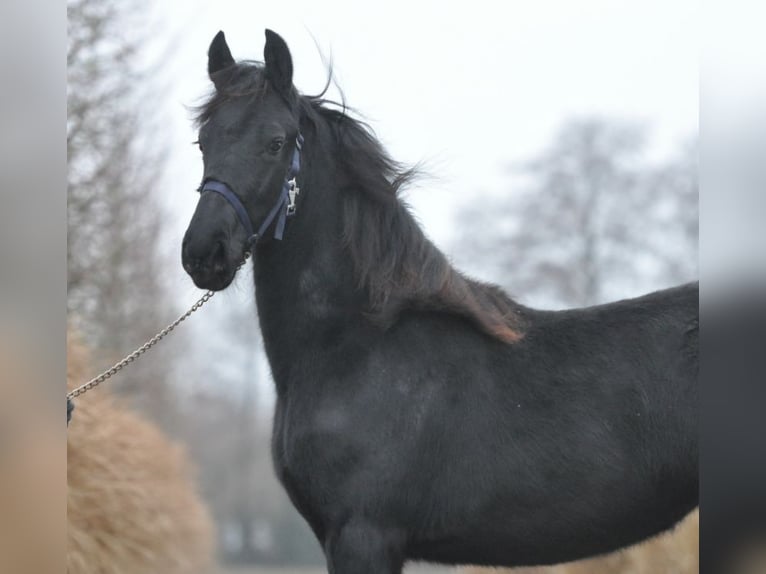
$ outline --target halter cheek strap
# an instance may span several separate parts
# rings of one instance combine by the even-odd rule
[[[210,179],[206,181],[200,189],[200,193],[211,192],[218,193],[231,205],[248,236],[248,243],[252,246],[260,239],[276,218],[276,226],[274,232],[274,238],[278,240],[282,239],[287,217],[293,215],[296,211],[295,200],[300,191],[295,179],[301,168],[301,151],[304,140],[303,136],[299,133],[296,139],[290,166],[285,177],[279,197],[277,201],[267,215],[256,232],[254,232],[252,223],[245,207],[239,197],[226,183]]]

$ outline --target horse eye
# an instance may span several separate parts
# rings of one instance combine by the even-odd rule
[[[284,140],[280,139],[282,138],[278,138],[273,140],[272,141],[269,148],[272,153],[276,153],[279,152],[282,148],[284,144]]]
[[[203,152],[203,147],[200,141],[198,140],[194,140],[196,141],[192,142],[193,144],[198,146],[200,151]]]

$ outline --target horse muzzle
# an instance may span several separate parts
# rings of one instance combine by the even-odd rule
[[[197,287],[215,291],[223,290],[231,284],[236,273],[236,265],[233,264],[228,255],[226,246],[222,240],[218,240],[208,247],[200,247],[185,237],[182,248],[182,262],[184,270],[188,273]]]

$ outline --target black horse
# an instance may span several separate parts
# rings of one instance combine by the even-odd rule
[[[198,287],[219,290],[230,285],[243,254],[252,248],[258,315],[278,395],[273,433],[273,460],[279,479],[323,546],[331,573],[399,573],[407,560],[513,566],[562,562],[617,549],[668,529],[698,504],[697,407],[698,285],[687,285],[608,305],[556,312],[532,310],[513,301],[498,288],[466,278],[430,243],[396,194],[412,175],[390,159],[367,127],[321,97],[301,96],[292,85],[292,59],[283,38],[266,30],[265,62],[234,62],[222,32],[210,45],[208,70],[216,91],[199,110],[199,142],[204,162],[203,192],[183,242],[183,265]]]

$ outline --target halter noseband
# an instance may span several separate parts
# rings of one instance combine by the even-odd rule
[[[253,231],[253,225],[245,207],[239,197],[226,183],[216,180],[210,179],[204,182],[203,186],[199,189],[200,193],[211,192],[218,193],[231,205],[248,236],[248,243],[252,246],[258,241],[273,222],[277,220],[273,238],[278,240],[282,239],[287,216],[293,216],[296,211],[296,198],[300,191],[295,179],[300,170],[301,160],[301,151],[304,141],[303,136],[299,133],[296,138],[292,158],[278,200],[267,215],[256,232]]]

